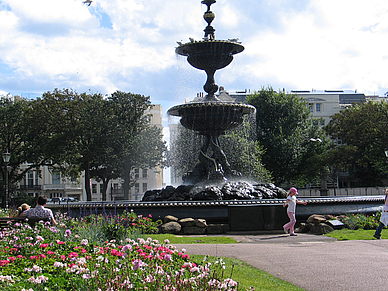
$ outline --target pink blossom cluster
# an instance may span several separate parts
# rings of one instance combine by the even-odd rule
[[[237,283],[229,278],[223,279],[221,274],[217,276],[210,263],[199,265],[190,260],[190,256],[184,250],[180,251],[168,241],[161,243],[157,240],[140,238],[136,240],[128,239],[121,241],[112,240],[100,245],[96,245],[85,238],[78,236],[76,228],[61,229],[43,223],[37,225],[33,228],[21,225],[0,233],[0,289],[4,283],[15,285],[15,290],[32,290],[38,285],[43,287],[54,283],[60,286],[60,290],[77,290],[81,286],[89,290],[159,290],[237,290]]]

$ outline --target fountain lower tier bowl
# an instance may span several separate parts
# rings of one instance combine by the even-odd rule
[[[226,130],[232,129],[238,126],[242,123],[244,115],[255,113],[255,107],[245,104],[218,102],[199,102],[197,103],[191,103],[174,106],[167,111],[169,115],[182,117],[180,121],[183,126],[188,129],[200,132],[202,134],[211,134],[209,135],[219,134]]]
[[[220,40],[209,40],[207,41],[196,41],[183,44],[176,48],[176,53],[180,55],[188,57],[188,62],[194,67],[198,69],[205,70],[217,70],[225,67],[231,63],[233,59],[233,55],[242,52],[245,48],[240,44],[235,42]]]

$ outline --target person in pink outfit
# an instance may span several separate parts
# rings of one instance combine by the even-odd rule
[[[290,233],[290,236],[294,236],[298,235],[294,232],[294,228],[296,221],[295,212],[296,208],[296,204],[302,204],[306,206],[307,202],[298,201],[296,197],[298,194],[297,188],[291,187],[288,193],[287,199],[283,206],[284,208],[287,204],[288,205],[287,212],[287,214],[290,220],[287,224],[286,223],[283,227],[285,233]]]

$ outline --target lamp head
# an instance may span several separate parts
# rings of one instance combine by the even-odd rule
[[[8,151],[7,149],[7,152],[2,155],[4,163],[9,163],[11,155]]]

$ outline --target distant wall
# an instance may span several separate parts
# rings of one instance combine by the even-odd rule
[[[327,195],[322,195],[323,196],[364,196],[381,195],[385,195],[385,189],[388,188],[388,187],[362,187],[358,188],[335,188],[335,192],[333,188],[327,189]],[[320,197],[321,195],[321,191],[320,189],[298,189],[299,196],[308,197]]]

